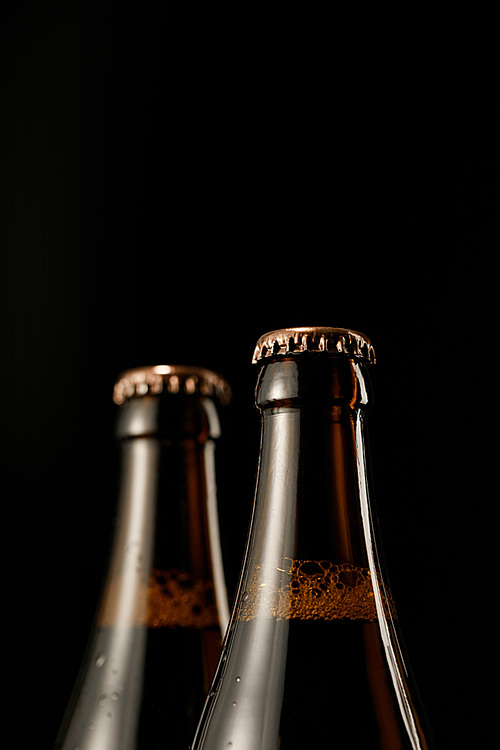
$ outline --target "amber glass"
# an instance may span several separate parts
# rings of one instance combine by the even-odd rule
[[[433,746],[403,648],[396,607],[380,557],[380,545],[370,495],[365,440],[370,391],[365,358],[335,351],[289,351],[260,359],[256,399],[262,418],[261,444],[254,507],[238,594],[216,674],[192,746],[193,750],[302,750],[306,748],[334,748],[354,750],[426,750]]]
[[[125,391],[120,391],[116,433],[122,458],[116,527],[109,565],[88,648],[55,747],[64,750],[156,750],[188,747],[220,654],[222,638],[229,617],[218,532],[215,474],[215,443],[221,433],[215,398],[200,391],[201,376],[190,368],[143,368],[125,379]]]

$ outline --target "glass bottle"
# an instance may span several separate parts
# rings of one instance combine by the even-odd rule
[[[64,750],[156,750],[188,747],[220,654],[222,639],[229,617],[219,535],[215,475],[215,443],[221,432],[217,405],[229,402],[230,388],[222,377],[209,370],[193,367],[168,365],[138,368],[124,372],[114,386],[114,401],[118,405],[116,427],[121,464],[118,494],[117,519],[108,570],[87,652],[54,747]]]
[[[192,745],[192,750],[302,750],[306,748],[348,748],[352,750],[428,750],[431,740],[401,640],[397,612],[382,563],[367,466],[366,421],[370,399],[368,368],[375,360],[373,346],[363,334],[344,329],[315,327],[277,330],[258,339],[253,360],[259,367],[255,401],[261,413],[261,442],[254,505],[237,596],[219,663]]]

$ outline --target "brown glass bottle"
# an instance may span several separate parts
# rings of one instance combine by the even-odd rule
[[[55,746],[64,750],[158,750],[188,747],[217,663],[228,618],[228,608],[219,540],[215,476],[215,443],[221,432],[216,404],[229,401],[229,387],[218,374],[200,368],[173,366],[157,366],[126,371],[117,381],[113,397],[118,406],[116,433],[120,448],[121,467],[117,519],[110,560],[91,640]]]
[[[217,671],[192,746],[192,750],[302,750],[306,748],[347,748],[351,750],[428,750],[432,743],[403,650],[396,609],[382,566],[370,497],[365,447],[365,425],[371,393],[366,369],[374,360],[374,351],[367,337],[352,331],[330,328],[299,328],[272,332],[259,339],[253,359],[259,366],[256,400],[262,419],[261,445],[254,507],[238,593]]]

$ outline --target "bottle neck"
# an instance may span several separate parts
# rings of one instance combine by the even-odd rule
[[[256,395],[262,418],[261,447],[252,531],[247,556],[245,591],[242,600],[242,615],[247,618],[263,614],[302,619],[316,618],[321,611],[322,618],[375,620],[377,616],[373,577],[379,575],[374,555],[374,542],[366,482],[364,427],[369,398],[369,384],[362,365],[348,359],[319,356],[275,361],[265,365],[260,372]]]
[[[215,404],[210,398],[180,393],[157,397],[148,395],[131,399],[120,406],[117,414],[115,434],[118,440],[148,436],[152,436],[163,442],[178,442],[188,439],[201,443],[220,437],[220,426],[218,413]]]
[[[343,407],[350,410],[366,409],[371,401],[371,388],[366,368],[362,361],[319,354],[310,354],[303,357],[283,357],[264,364],[259,372],[256,389],[256,405],[262,410],[288,407],[310,409],[315,407],[324,410],[331,406]]]
[[[168,627],[205,628],[220,625],[223,629],[229,617],[217,521],[217,504],[215,478],[215,441],[220,432],[217,411],[211,399],[174,394],[162,398],[151,396],[133,399],[119,408],[116,432],[120,449],[120,478],[116,524],[108,577],[100,612],[100,624],[115,625],[119,619],[130,624],[146,624],[153,628]]]

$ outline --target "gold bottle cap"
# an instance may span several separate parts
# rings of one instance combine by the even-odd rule
[[[158,365],[133,368],[125,371],[118,377],[114,387],[113,399],[116,404],[120,405],[130,398],[148,395],[158,395],[165,391],[169,393],[175,393],[198,394],[202,396],[217,398],[221,404],[228,404],[231,398],[231,391],[229,386],[222,376],[215,372],[207,369],[193,366],[173,365]]]
[[[252,360],[254,364],[269,357],[288,356],[311,352],[317,353],[322,352],[336,356],[345,355],[349,357],[363,360],[371,364],[375,364],[375,352],[370,340],[363,334],[349,329],[329,327],[314,327],[285,328],[273,331],[262,335],[256,344]]]

